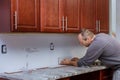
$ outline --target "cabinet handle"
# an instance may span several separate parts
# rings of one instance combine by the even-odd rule
[[[99,32],[101,31],[100,28],[101,25],[100,24],[101,24],[99,19]]]
[[[17,11],[15,11],[15,16],[14,14],[15,18],[15,29],[17,29]]]
[[[65,22],[64,17],[63,15],[62,20],[62,26],[64,32],[64,20]]]
[[[98,25],[98,20],[96,20],[96,32],[100,31],[99,30],[99,26],[98,28],[99,23]]]
[[[66,17],[66,32],[67,30],[67,26],[68,20],[66,15]]]

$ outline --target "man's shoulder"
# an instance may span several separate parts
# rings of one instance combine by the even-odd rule
[[[95,37],[104,38],[110,38],[110,35],[105,33],[100,33],[95,35],[97,36]]]
[[[99,33],[95,35],[101,35],[104,36],[102,35],[108,36],[110,34],[103,33]]]
[[[112,39],[111,38],[108,34],[102,33],[98,33],[100,34],[97,34],[93,42],[95,45],[103,45],[107,43],[108,42],[110,42],[108,41]]]

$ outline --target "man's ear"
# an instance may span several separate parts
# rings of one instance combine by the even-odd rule
[[[87,37],[85,41],[87,41],[88,39],[88,41],[92,38],[88,37]]]
[[[82,37],[82,40],[86,41],[88,39],[86,37]]]

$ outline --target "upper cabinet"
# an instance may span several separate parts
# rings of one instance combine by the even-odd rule
[[[44,32],[62,32],[62,27],[63,29],[62,25],[62,21],[63,11],[63,1],[65,0],[41,0],[41,31]]]
[[[41,31],[44,32],[78,32],[80,29],[80,0],[41,0]]]
[[[109,31],[109,0],[96,0],[97,2],[97,20],[96,18],[97,22],[97,28],[98,26],[97,31],[97,32],[101,32],[108,33]]]
[[[12,32],[29,32],[40,31],[40,9],[39,5],[40,7],[39,2],[39,0],[11,0],[11,28]]]
[[[0,33],[6,32],[10,32],[10,0],[0,0]]]
[[[68,32],[72,33],[75,32],[80,32],[80,30],[84,28],[89,29],[94,32],[96,33],[103,32],[108,33],[109,31],[109,0],[11,0],[11,31],[14,32],[59,32],[57,33]]]
[[[81,26],[82,30],[83,28],[88,29],[94,32],[96,31],[96,0],[82,0],[82,5],[81,18]]]
[[[82,13],[81,20],[81,27],[84,28],[89,29],[95,33],[103,32],[108,33],[109,31],[109,0],[83,0],[82,3],[82,9],[81,13],[82,11],[81,15]]]
[[[63,28],[64,32],[80,32],[81,18],[81,0],[64,0],[64,14],[63,19],[64,23],[63,26],[64,24]]]

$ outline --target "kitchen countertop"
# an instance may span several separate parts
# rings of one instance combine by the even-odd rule
[[[97,66],[85,67],[81,67],[67,66],[64,66],[60,67],[50,67],[42,69],[31,70],[29,71],[24,71],[13,73],[5,73],[0,75],[0,77],[7,78],[11,80],[54,80],[67,77],[78,75],[82,74],[96,71],[106,69],[106,67],[104,66]]]

